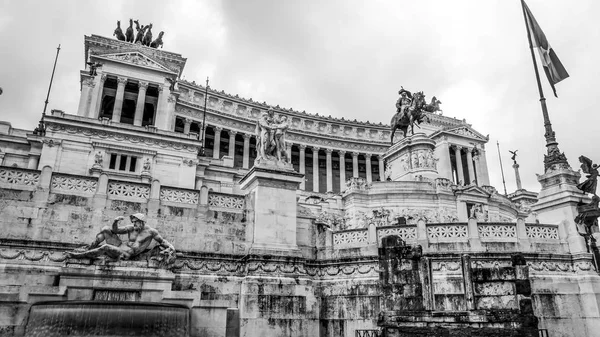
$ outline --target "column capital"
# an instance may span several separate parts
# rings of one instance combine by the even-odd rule
[[[378,154],[376,155],[378,159],[379,160],[381,160],[379,161],[383,160],[384,154]]]
[[[299,144],[298,146],[301,151],[305,151],[305,150],[307,147],[307,145],[303,144]]]
[[[334,149],[328,148],[325,149],[327,155],[331,156],[330,155],[332,154],[333,150]]]
[[[164,85],[158,85],[158,86],[157,88],[159,93],[162,93],[164,88]]]
[[[463,146],[457,145],[452,145],[452,146],[455,151],[459,151],[463,149]]]
[[[314,146],[312,148],[313,152],[317,151],[315,152],[317,152],[322,148]]]
[[[129,78],[124,77],[120,77],[120,75],[117,79],[118,86],[119,85],[123,85],[123,86],[127,83],[128,79]]]
[[[185,124],[190,124],[194,121],[193,120],[189,118],[185,118],[184,121]]]
[[[213,126],[213,127],[215,131],[215,132],[219,132],[220,133],[223,129],[223,127],[219,126]]]
[[[147,86],[148,88],[149,83],[145,81],[139,81],[138,86],[139,84],[139,88],[140,90],[144,89],[142,90],[147,90]]]
[[[250,134],[244,133],[242,135],[245,141],[246,140],[250,140],[250,138],[254,135]]]
[[[365,160],[370,160],[372,156],[372,154],[370,153],[367,153],[363,154],[365,158]]]
[[[106,74],[102,74],[100,78],[100,84],[103,85],[107,78],[107,75]]]
[[[338,150],[338,153],[340,157],[341,157],[345,156],[346,152],[345,150]]]
[[[238,131],[234,130],[228,130],[230,137],[233,136],[237,135]]]
[[[358,157],[360,153],[356,152],[352,152],[351,155],[352,153],[352,157],[356,157],[357,158]]]

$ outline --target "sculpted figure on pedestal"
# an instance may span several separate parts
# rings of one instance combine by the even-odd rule
[[[288,163],[290,159],[287,154],[285,140],[285,135],[289,126],[286,116],[275,117],[273,109],[270,109],[260,117],[257,122],[256,132],[257,136],[257,160],[262,159],[272,161],[282,161]]]
[[[590,193],[596,196],[597,180],[599,174],[598,169],[598,164],[593,164],[590,159],[584,156],[580,156],[579,160],[581,163],[581,168],[584,173],[588,174],[587,179],[583,182],[577,185],[577,188],[581,190],[585,193]]]
[[[73,251],[66,254],[71,258],[97,258],[101,256],[107,256],[113,259],[120,260],[128,260],[133,259],[148,251],[150,244],[155,240],[158,247],[162,248],[159,254],[162,256],[162,262],[171,263],[175,260],[175,249],[167,240],[163,239],[156,229],[149,227],[145,225],[145,215],[138,213],[130,216],[131,225],[123,226],[118,225],[124,218],[122,215],[114,219],[112,227],[106,226],[96,235],[96,239],[88,246],[81,251]],[[118,234],[127,234],[127,241],[122,241]]]
[[[413,95],[408,91],[403,88],[399,91],[400,97],[396,104],[397,112],[393,117],[391,121],[391,126],[392,130],[391,135],[391,141],[393,145],[393,138],[396,130],[399,129],[403,132],[405,138],[407,135],[409,126],[413,135],[414,133],[414,124],[420,124],[425,117],[424,108],[426,106],[424,92],[417,92]]]

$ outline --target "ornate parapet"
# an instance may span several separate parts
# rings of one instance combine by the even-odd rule
[[[98,178],[94,177],[81,176],[58,173],[54,173],[51,180],[50,191],[53,193],[68,194],[73,195],[90,196],[96,193],[98,186]]]

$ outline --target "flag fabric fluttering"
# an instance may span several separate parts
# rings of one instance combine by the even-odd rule
[[[525,13],[527,26],[529,30],[530,42],[532,46],[537,48],[546,74],[554,93],[555,97],[557,97],[555,86],[555,84],[569,77],[569,75],[554,51],[549,44],[544,33],[526,4],[524,0],[521,0],[523,8]]]

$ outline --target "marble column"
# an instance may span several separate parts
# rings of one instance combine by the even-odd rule
[[[457,185],[464,184],[466,184],[464,175],[462,162],[461,151],[462,147],[458,146],[454,146],[455,155],[455,159],[457,171]]]
[[[232,158],[233,159],[235,155],[235,137],[237,133],[237,132],[230,130],[229,131],[229,147],[228,156]]]
[[[292,145],[293,144],[285,142],[286,150],[287,157],[290,163],[292,160]]]
[[[333,182],[332,161],[332,153],[333,149],[328,148],[324,151],[326,151],[326,168],[327,188],[326,192],[333,191]]]
[[[372,177],[371,158],[371,154],[366,153],[365,155],[366,173],[366,178],[368,183],[372,183]]]
[[[485,150],[482,145],[482,148],[478,148],[477,172],[477,176],[478,182],[480,186],[488,186],[490,185],[488,169]]]
[[[377,155],[378,159],[379,169],[379,180],[381,181],[385,181],[385,167],[384,162],[383,155]]]
[[[340,192],[343,192],[346,188],[345,166],[345,157],[346,151],[339,151],[338,154],[339,154],[339,158],[340,182]]]
[[[473,183],[475,183],[476,180],[474,170],[472,154],[472,149],[470,148],[466,148],[467,159],[467,163],[469,178],[470,181],[465,183],[467,184],[466,185]]]
[[[313,192],[319,192],[319,164],[318,166],[319,152],[320,148],[318,147],[314,147],[312,148],[313,154]]]
[[[139,84],[139,90],[137,100],[135,113],[134,120],[134,125],[141,126],[142,124],[143,114],[145,105],[145,101],[148,84],[148,82],[140,81]]]
[[[83,77],[81,83],[81,92],[77,115],[85,117],[88,117],[90,113],[89,110],[90,106],[89,106],[92,99],[92,93],[94,88],[96,84],[93,77]]]
[[[118,77],[117,81],[118,83],[115,100],[112,117],[112,121],[115,122],[120,122],[124,97],[124,92],[125,86],[127,82],[127,78],[122,77]]]
[[[446,138],[437,143],[434,154],[435,158],[439,160],[437,164],[437,170],[440,177],[445,178],[451,180],[453,179],[452,167],[450,153],[450,146]]]
[[[306,145],[300,144],[299,147],[299,173],[304,174],[305,174],[305,153]],[[305,190],[305,184],[306,178],[304,178],[299,187],[301,190]]]
[[[355,152],[352,153],[353,165],[353,176],[354,178],[358,178],[359,176],[358,163],[358,159],[359,153]]]
[[[243,168],[245,169],[249,169],[249,165],[250,147],[250,143],[251,135],[249,134],[243,134],[244,142],[243,162]]]
[[[219,159],[220,151],[220,140],[222,128],[220,127],[214,127],[215,134],[214,135],[213,159]]]
[[[92,98],[89,109],[88,113],[88,117],[96,119],[99,117],[104,86],[107,77],[104,73],[103,75],[99,76],[98,83],[97,82],[95,88],[93,91]]]
[[[184,129],[183,133],[185,134],[189,134],[190,133],[190,129],[192,121],[192,119],[186,118],[184,120]]]

